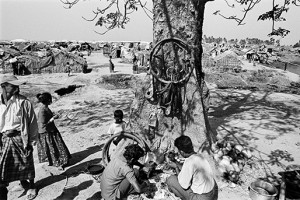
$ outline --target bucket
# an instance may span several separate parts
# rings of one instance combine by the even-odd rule
[[[278,193],[278,191],[276,187],[272,184],[268,182],[261,180],[256,180],[256,181],[251,183],[249,187],[249,195],[252,200],[274,200]]]
[[[103,165],[99,164],[94,164],[96,165],[89,165],[86,170],[87,170],[87,173],[91,175],[92,175],[92,176],[99,184],[101,181],[101,177],[103,172],[105,168]]]
[[[96,175],[101,174],[104,170],[104,166],[100,164],[96,164],[92,165],[89,165],[87,168],[88,173],[92,175]]]

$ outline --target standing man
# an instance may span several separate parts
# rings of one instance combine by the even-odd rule
[[[209,163],[201,154],[197,154],[194,150],[192,142],[190,137],[183,135],[175,139],[174,144],[177,148],[179,152],[185,159],[183,165],[175,161],[175,162],[170,161],[169,166],[175,169],[178,176],[174,175],[170,176],[167,180],[167,184],[170,191],[183,200],[218,200],[218,188],[216,183],[214,179],[213,171]]]
[[[19,94],[19,87],[22,83],[13,75],[0,75],[0,81],[2,92],[0,102],[0,200],[6,200],[8,191],[7,187],[10,182],[19,180],[22,187],[27,190],[27,199],[33,199],[38,195],[34,184],[35,172],[33,156],[33,149],[32,145],[35,145],[37,138],[38,129],[36,116],[32,104],[23,96]]]

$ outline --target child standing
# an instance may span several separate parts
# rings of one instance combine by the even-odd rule
[[[108,134],[112,136],[122,132],[125,130],[126,123],[127,122],[123,121],[123,111],[121,110],[115,110],[114,112],[114,116],[115,122],[112,124],[110,126],[108,130]],[[118,137],[112,142],[116,145],[118,145],[118,144],[122,138],[123,137]]]

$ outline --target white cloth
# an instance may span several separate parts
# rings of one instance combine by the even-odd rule
[[[125,147],[126,146],[128,145],[129,139],[123,138],[117,145],[112,147],[112,152],[110,156],[113,158],[113,157],[117,156],[122,155]],[[123,121],[122,123],[115,123],[111,124],[108,130],[108,134],[112,136],[122,132],[123,131],[125,131],[126,126],[126,122]]]
[[[125,130],[126,124],[126,122],[122,121],[124,122],[117,124],[119,123],[115,123],[111,124],[108,130],[108,134],[113,135],[120,133]]]
[[[182,168],[178,176],[178,180],[180,185],[185,189],[191,188],[191,189],[194,193],[201,194],[210,192],[213,188],[215,184],[213,172],[208,161],[201,155],[199,154],[194,154],[187,158],[186,158]]]
[[[4,132],[8,130],[16,130],[20,131],[21,121],[20,103],[18,103],[18,101],[15,96],[12,96],[8,102],[7,103],[7,107],[6,105],[1,103],[0,106],[1,123],[0,124],[0,132]]]
[[[7,105],[3,104],[0,100],[0,133],[9,130],[16,130],[21,131],[21,135],[24,147],[26,147],[28,143],[34,145],[37,139],[38,133],[38,129],[36,116],[32,104],[24,96],[20,95],[13,95],[7,103]]]

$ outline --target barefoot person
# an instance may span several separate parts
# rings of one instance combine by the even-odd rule
[[[201,154],[197,154],[194,150],[193,145],[191,139],[187,136],[182,135],[176,139],[174,144],[177,148],[179,152],[185,159],[183,165],[177,162],[169,161],[169,166],[175,169],[178,176],[172,175],[167,180],[168,189],[183,200],[218,200],[218,188],[214,178],[212,169],[209,163]]]
[[[34,182],[35,174],[33,155],[33,149],[32,145],[35,145],[38,131],[37,122],[33,107],[29,100],[28,100],[23,96],[19,94],[19,86],[22,82],[13,75],[1,75],[0,80],[2,91],[0,103],[0,181],[0,200],[6,200],[8,191],[6,186],[11,182],[20,180],[20,184],[24,189],[28,189],[27,194],[27,199],[33,199],[36,197],[37,193]],[[26,181],[29,180],[29,183]]]
[[[138,161],[144,155],[144,151],[138,144],[132,144],[125,147],[125,152],[121,155],[119,157],[115,157],[109,162],[102,175],[101,182],[101,186],[100,184],[102,197],[105,200],[114,200],[126,198],[129,195],[135,193],[142,193],[142,186],[138,183],[136,174],[133,168],[133,165],[142,166]]]
[[[49,162],[49,166],[55,165],[61,171],[67,165],[71,156],[69,151],[62,138],[60,133],[54,123],[54,119],[58,119],[58,115],[53,115],[52,111],[48,107],[52,102],[52,97],[50,93],[46,92],[44,93],[36,95],[38,100],[42,105],[38,114],[38,129],[39,131],[37,147],[38,153],[39,162]]]

